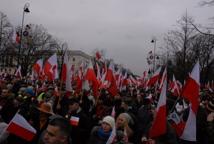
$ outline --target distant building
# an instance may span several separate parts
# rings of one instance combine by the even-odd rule
[[[13,71],[16,69],[17,65],[17,55],[18,57],[17,51],[13,51],[13,49],[9,50],[5,51],[7,52],[1,52],[0,55],[0,71],[4,70],[5,71]],[[89,55],[79,50],[68,50],[68,52],[69,60],[70,64],[74,65],[75,70],[77,70],[78,69],[80,64],[83,62],[89,61],[92,57]],[[35,57],[35,60],[42,58],[44,59],[44,62],[53,54],[57,51],[44,50],[42,51],[38,51],[33,54],[32,57]],[[58,60],[59,70],[61,67],[59,66],[61,66],[63,58],[62,59],[62,54],[58,53],[57,52]],[[34,63],[33,61],[32,63]]]

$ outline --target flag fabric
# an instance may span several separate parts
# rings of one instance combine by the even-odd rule
[[[166,89],[167,81],[165,78],[162,90],[160,96],[156,110],[156,115],[153,122],[151,129],[150,127],[149,136],[151,138],[155,138],[166,133]]]
[[[107,89],[109,93],[113,96],[117,95],[118,92],[117,87],[116,80],[114,74],[114,66],[113,62],[110,62],[109,67],[107,71],[107,73],[105,79],[108,83],[107,86],[108,84],[107,88],[108,87]]]
[[[71,116],[70,119],[70,124],[73,126],[78,126],[79,124],[79,117],[73,116]]]
[[[19,44],[20,44],[21,40],[19,32],[16,32],[16,43]]]
[[[196,116],[199,104],[199,98],[200,80],[200,75],[199,66],[199,62],[197,62],[194,67],[188,79],[187,80],[183,89],[182,96],[188,100],[190,104],[190,109],[188,118],[185,125],[184,130],[180,138],[184,140],[191,141],[196,141]]]
[[[164,80],[167,78],[167,69],[165,68],[161,78],[160,80],[159,87],[160,92],[161,90],[162,89]]]
[[[72,90],[72,81],[74,81],[74,74],[73,67],[69,64],[68,63],[66,67],[67,67],[66,77],[65,86],[66,92],[71,92]]]
[[[22,78],[21,70],[21,66],[19,66],[15,73],[15,76],[19,78]]]
[[[36,76],[38,79],[40,77],[42,73],[43,61],[44,60],[40,59],[38,60],[37,60],[35,64],[34,63],[32,70],[33,68],[34,76]]]
[[[81,92],[83,85],[82,86],[83,82],[83,66],[84,68],[83,64],[84,66],[83,61],[80,66],[78,72],[78,76],[77,74],[75,81],[76,79],[76,86],[75,93],[78,94]]]
[[[56,53],[52,55],[45,63],[44,68],[44,72],[47,77],[49,81],[52,81],[58,78],[58,70],[57,57]]]
[[[97,60],[100,60],[102,56],[100,52],[101,51],[96,51],[95,56]]]
[[[115,109],[115,105],[112,109],[111,115],[114,119],[116,115]]]
[[[180,92],[181,88],[177,80],[176,81],[174,74],[173,76],[173,80],[169,85],[169,90],[172,94],[172,95],[176,96],[180,96]]]
[[[152,86],[153,85],[159,80],[160,76],[161,67],[157,69],[152,77],[148,80],[147,85],[148,86]]]
[[[73,73],[72,68],[69,62],[68,55],[67,51],[66,50],[64,57],[62,69],[61,76],[62,83],[63,81],[65,84],[65,88],[67,93],[71,92],[72,90],[72,84],[71,86],[72,77]]]
[[[67,52],[65,52],[63,62],[61,74],[61,79],[64,83],[66,81],[66,77],[68,69],[68,61],[69,63]]]
[[[114,142],[116,135],[116,126],[114,125],[112,129],[111,135],[109,137],[106,143],[107,144],[112,144]]]
[[[96,75],[93,68],[92,62],[90,60],[90,62],[87,69],[85,76],[85,83],[87,83],[91,85],[93,90],[94,96],[97,97],[98,95],[99,82],[98,81],[96,77]]]
[[[11,133],[28,141],[31,141],[34,137],[36,134],[36,130],[28,123],[24,117],[17,113],[13,118],[8,125],[7,130],[7,131]]]

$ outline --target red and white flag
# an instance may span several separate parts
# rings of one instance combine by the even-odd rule
[[[62,69],[61,76],[61,80],[65,83],[66,91],[66,92],[70,92],[72,91],[72,87],[71,83],[72,75],[73,71],[72,73],[72,68],[70,64],[68,59],[68,55],[67,52],[65,52],[63,64]]]
[[[187,119],[185,127],[183,132],[180,138],[184,140],[191,141],[196,141],[196,116],[199,104],[199,97],[200,81],[200,77],[199,62],[197,62],[194,67],[189,78],[187,80],[184,87],[183,88],[182,96],[188,100],[190,104],[190,109],[188,119]]]
[[[67,52],[65,52],[63,60],[63,62],[61,74],[61,79],[64,83],[66,81],[66,77],[68,69],[68,61],[69,63]]]
[[[35,64],[34,63],[32,70],[33,68],[34,76],[36,76],[37,78],[42,74],[43,60],[43,59],[38,59],[40,60],[37,60]]]
[[[24,117],[17,113],[13,118],[8,125],[8,126],[6,130],[11,133],[28,141],[31,141],[34,137],[36,134],[36,129],[35,129],[28,123]]]
[[[70,120],[70,124],[73,126],[78,126],[79,124],[79,117],[73,116],[71,116]]]
[[[20,44],[21,40],[19,32],[16,32],[16,38],[15,39],[17,44]]]
[[[78,73],[75,80],[76,80],[76,86],[75,93],[78,94],[81,92],[83,85],[82,87],[83,79],[83,73],[84,69],[83,71],[84,65],[83,61],[80,65],[78,72]]]
[[[166,115],[166,92],[167,80],[165,79],[164,81],[162,90],[160,96],[156,110],[156,114],[151,128],[150,127],[149,136],[150,138],[154,138],[164,134],[166,133],[166,120],[167,122]]]
[[[21,70],[21,66],[19,66],[15,73],[15,76],[21,78],[22,78]]]
[[[153,85],[159,80],[160,76],[161,67],[157,69],[152,77],[148,80],[147,85],[148,86],[152,86]]]
[[[178,81],[176,80],[174,74],[173,76],[173,80],[170,84],[169,87],[169,91],[175,96],[180,96],[180,93],[181,87],[178,86],[180,86]]]
[[[106,143],[107,144],[112,144],[114,142],[116,135],[116,126],[114,125],[112,129],[111,135],[109,137]]]
[[[100,60],[102,56],[100,51],[96,51],[95,56],[97,60]]]
[[[111,115],[114,119],[116,115],[115,109],[115,105],[112,109]]]
[[[51,81],[57,79],[58,77],[58,70],[57,57],[56,53],[50,57],[45,63],[44,67],[44,71],[45,75],[49,78],[47,79]]]
[[[109,67],[107,71],[107,73],[105,79],[108,83],[108,88],[107,89],[109,93],[113,96],[117,95],[118,91],[116,81],[114,74],[114,66],[113,62],[110,62]]]
[[[161,78],[159,86],[159,90],[161,91],[161,88],[162,90],[164,80],[167,78],[167,69],[165,68]]]
[[[95,98],[96,96],[97,98],[98,94],[99,83],[96,77],[96,75],[93,68],[92,62],[90,60],[90,62],[85,75],[85,79],[84,79],[86,83],[90,84],[92,87]]]

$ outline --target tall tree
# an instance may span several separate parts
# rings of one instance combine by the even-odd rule
[[[0,12],[0,49],[1,53],[4,53],[6,49],[11,42],[13,35],[13,27],[9,21],[6,15],[2,12]]]
[[[18,55],[20,58],[19,62],[22,67],[22,71],[24,75],[26,75],[33,63],[38,59],[42,57],[43,58],[47,57],[52,54],[51,52],[55,50],[56,50],[54,46],[53,48],[53,43],[55,43],[55,41],[52,37],[42,25],[29,24],[31,25],[26,25],[23,30],[22,43],[22,45],[20,49],[20,54]],[[20,31],[20,27],[19,28],[18,26],[17,31]]]
[[[175,68],[174,73],[176,73],[179,80],[180,79],[182,81],[185,79],[194,61],[195,61],[190,54],[191,52],[191,48],[193,45],[193,40],[195,39],[196,33],[195,29],[191,26],[189,25],[189,21],[193,22],[193,18],[187,15],[187,14],[183,16],[182,17],[178,22],[177,21],[178,26],[176,30],[172,30],[169,32],[168,33],[165,38],[166,45],[168,52],[174,56],[172,62],[173,60]]]

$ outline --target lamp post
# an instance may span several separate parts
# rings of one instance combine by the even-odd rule
[[[151,41],[151,43],[154,43],[154,47],[153,60],[153,73],[155,72],[156,64],[156,60],[155,62],[156,56],[155,58],[156,48],[156,40],[157,42],[156,38],[153,38]]]
[[[20,38],[20,44],[18,52],[18,67],[20,63],[20,53],[22,46],[22,41],[23,31],[24,19],[25,13],[29,13],[30,12],[29,8],[30,4],[29,3],[25,3],[23,10],[22,21],[21,29]]]

